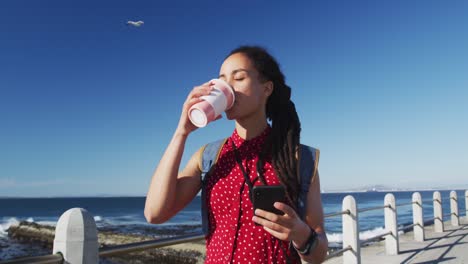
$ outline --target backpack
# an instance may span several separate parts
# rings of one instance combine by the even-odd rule
[[[317,173],[320,150],[301,144],[300,147],[299,156],[300,190],[297,207],[298,209],[298,214],[303,220],[305,217],[306,205],[309,188],[311,181]],[[205,235],[208,235],[209,229],[208,223],[209,224],[206,193],[206,186],[208,179],[209,172],[214,166],[221,152],[222,148],[227,140],[227,138],[206,144],[203,148],[202,154],[199,162],[199,166],[201,171],[201,184],[202,188],[201,199],[202,229]]]

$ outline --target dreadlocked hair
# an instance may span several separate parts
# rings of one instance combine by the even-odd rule
[[[294,103],[290,100],[291,96],[291,88],[285,82],[285,78],[277,62],[264,48],[256,46],[242,46],[230,52],[229,56],[237,53],[241,53],[247,56],[251,61],[258,72],[262,81],[271,81],[273,84],[273,92],[269,97],[266,104],[266,114],[267,118],[271,123],[272,129],[267,140],[264,145],[260,157],[265,156],[266,153],[271,153],[273,167],[278,177],[280,182],[285,188],[287,197],[292,207],[297,211],[297,204],[299,191],[298,170],[296,155],[299,148],[301,127]]]

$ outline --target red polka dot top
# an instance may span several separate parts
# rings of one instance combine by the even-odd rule
[[[253,207],[249,197],[249,188],[236,160],[232,145],[232,141],[237,149],[244,168],[254,185],[262,185],[262,182],[258,179],[256,167],[258,156],[267,137],[270,132],[271,128],[267,127],[260,135],[249,140],[242,139],[235,130],[223,146],[214,171],[208,178],[207,187],[207,204],[210,230],[206,238],[206,263],[301,263],[296,254],[292,257],[288,241],[282,241],[269,234],[262,226],[256,224],[252,221],[253,213]],[[279,181],[271,163],[271,155],[266,155],[263,170],[267,185],[280,185]]]

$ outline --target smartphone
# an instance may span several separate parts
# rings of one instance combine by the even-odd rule
[[[281,202],[285,203],[287,199],[286,200],[285,190],[283,186],[266,186],[263,185],[259,186],[254,186],[253,189],[253,197],[252,195],[254,211],[258,208],[266,211],[274,213],[279,215],[283,215],[285,213],[275,208],[273,205],[276,202]]]

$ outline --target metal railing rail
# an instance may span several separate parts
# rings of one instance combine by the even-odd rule
[[[99,256],[104,257],[112,256],[124,253],[127,253],[149,249],[159,248],[176,244],[179,244],[196,241],[206,238],[203,233],[198,233],[170,238],[152,240],[139,242],[126,244],[115,246],[103,248],[99,250]]]
[[[349,250],[352,250],[352,247],[350,246],[347,247],[339,250],[334,251],[328,255],[326,256],[325,260],[327,260],[341,255],[345,252]]]
[[[368,208],[358,209],[358,211],[359,213],[371,211],[376,210],[388,208],[390,207],[387,205],[385,205],[383,206],[370,207]]]
[[[431,218],[423,219],[424,223],[429,223],[429,221],[433,221],[437,219],[435,218],[439,219],[436,217]]]
[[[412,202],[403,203],[401,204],[397,204],[396,207],[401,207],[414,204],[416,203],[412,201]]]
[[[366,240],[361,240],[360,244],[362,245],[373,241],[382,239],[383,238],[388,235],[391,235],[392,233],[391,231],[387,231],[387,232],[374,236],[370,238],[364,239]]]
[[[456,215],[455,213],[448,213],[450,214],[445,214],[443,215],[444,219],[446,217],[451,217],[453,215],[457,216]]]
[[[62,254],[58,253],[55,254],[32,257],[19,258],[10,260],[0,261],[0,264],[32,264],[30,263],[39,264],[60,264],[64,262],[64,258],[63,258]]]
[[[324,218],[328,218],[338,216],[345,214],[349,215],[350,213],[350,211],[348,210],[343,210],[345,211],[337,212],[329,213],[324,215]]]
[[[405,230],[411,228],[415,226],[422,226],[418,223],[414,224],[412,224],[404,226],[399,227],[398,230],[399,231]]]
[[[425,199],[427,200],[422,200],[422,203],[425,204],[433,205],[434,202],[438,200],[435,199]]]
[[[391,230],[386,232],[363,240],[360,240],[360,244],[362,245],[376,240],[380,240],[384,238],[386,236],[392,234]],[[357,211],[361,213],[381,209],[390,208],[392,207],[390,205],[385,205],[383,206],[370,207],[368,208],[360,209]],[[396,204],[396,207],[401,207],[415,204],[415,202],[408,202],[406,203]],[[414,224],[411,225],[403,226],[398,229],[398,231],[404,230],[412,227],[416,225]]]

